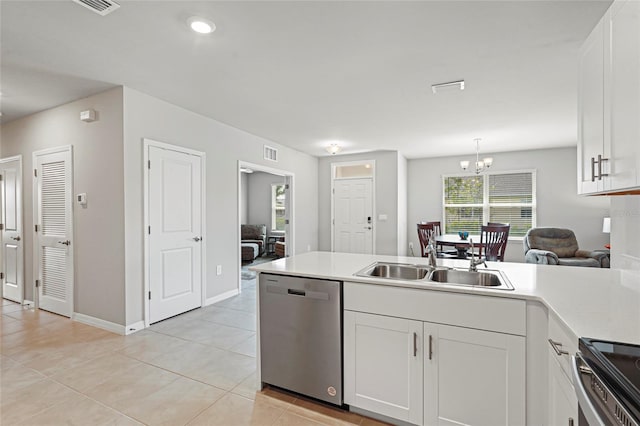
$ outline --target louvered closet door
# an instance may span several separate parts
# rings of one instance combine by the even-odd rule
[[[71,148],[67,147],[63,150],[34,153],[36,172],[35,182],[36,204],[36,223],[38,228],[36,232],[37,245],[34,258],[37,262],[37,273],[36,278],[39,282],[39,308],[70,317],[73,309],[73,259],[72,236],[72,177]]]

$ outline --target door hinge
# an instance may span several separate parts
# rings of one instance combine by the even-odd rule
[[[2,272],[0,272],[0,280],[3,280],[4,278],[4,273]]]
[[[152,161],[148,160],[148,169],[151,169],[151,162]]]
[[[36,232],[40,231],[39,230],[39,225],[34,225],[35,231]]]
[[[151,232],[151,226],[148,226],[148,233],[150,236]]]
[[[4,230],[4,224],[0,224],[0,230]]]
[[[151,291],[149,291],[148,294],[148,299],[151,300]]]
[[[289,190],[290,188],[289,184],[285,184],[285,190]]]
[[[286,219],[285,222],[285,224],[289,225],[288,224],[290,223],[288,219]]]
[[[333,187],[332,192],[332,194],[335,194],[335,190]]]
[[[36,288],[40,287],[40,280],[35,280],[35,284]]]
[[[0,181],[4,180],[3,179],[3,175],[0,174]]]
[[[37,177],[37,169],[34,169],[34,177]]]

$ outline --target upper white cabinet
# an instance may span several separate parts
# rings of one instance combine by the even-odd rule
[[[578,119],[578,190],[580,194],[611,193],[637,190],[640,185],[640,2],[632,0],[615,1],[587,39],[581,51],[579,80]]]

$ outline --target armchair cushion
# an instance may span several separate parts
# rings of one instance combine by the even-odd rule
[[[258,255],[263,254],[266,247],[266,225],[255,225],[241,224],[241,243],[248,243],[257,244],[259,249]]]
[[[572,230],[556,228],[534,228],[529,231],[525,239],[531,249],[539,249],[553,251],[559,257],[574,257],[578,248],[578,244],[575,235]]]
[[[593,267],[602,267],[599,261],[595,259],[587,257],[574,257],[572,258],[560,258],[558,264],[565,266],[572,266]]]
[[[545,264],[554,265],[558,265],[559,261],[558,256],[554,253],[547,250],[531,249],[525,253],[525,262],[528,263]]]
[[[530,263],[557,265],[599,267],[609,267],[609,259],[606,252],[599,251],[579,250],[574,232],[568,229],[554,228],[532,228],[527,233],[523,241],[525,256],[525,262]]]

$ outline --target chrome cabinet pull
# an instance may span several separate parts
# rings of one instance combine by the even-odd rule
[[[432,358],[433,352],[433,339],[432,335],[429,335],[429,360],[433,359]]]
[[[596,161],[594,157],[591,157],[591,181],[594,182],[596,177],[595,172],[595,165]]]
[[[417,355],[417,334],[415,331],[413,334],[413,356],[416,357]]]
[[[558,356],[564,355],[568,355],[569,354],[568,352],[561,349],[560,348],[562,347],[562,343],[558,342],[554,342],[552,339],[548,339],[549,342],[552,347]]]
[[[602,177],[608,176],[608,174],[603,173],[602,170],[602,166],[604,161],[608,161],[608,159],[607,158],[603,158],[602,155],[598,155],[598,161],[597,159],[598,167],[598,180],[602,180]]]

